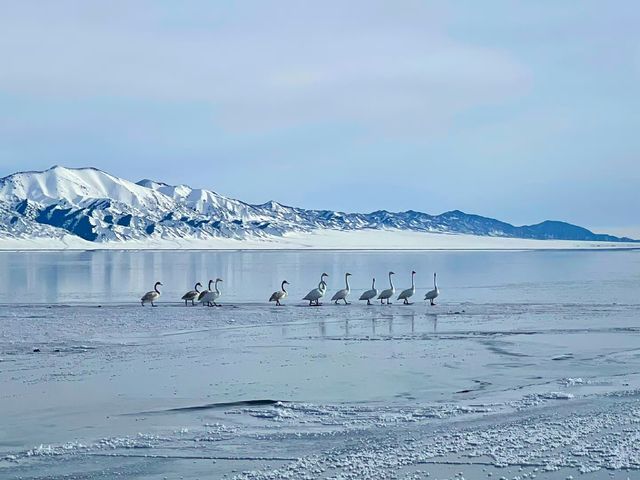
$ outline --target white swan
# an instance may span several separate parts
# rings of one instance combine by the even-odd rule
[[[146,293],[145,293],[141,299],[141,305],[144,306],[145,302],[150,302],[153,308],[154,306],[155,308],[154,301],[156,301],[161,295],[161,294],[157,287],[159,286],[163,286],[163,284],[159,281],[155,283],[154,288],[153,290]]]
[[[416,272],[412,270],[411,275],[411,288],[403,290],[399,295],[397,298],[399,300],[403,300],[405,305],[409,305],[409,298],[411,298],[415,293],[415,286],[414,279]]]
[[[211,286],[213,282],[213,280],[209,280],[208,287],[208,289],[200,292],[198,296],[196,301],[198,302],[202,302],[205,296],[208,292],[211,292]],[[204,307],[205,304],[206,303],[202,303]]]
[[[281,285],[281,290],[279,291],[274,292],[271,296],[269,300],[269,302],[275,301],[276,302],[276,306],[281,306],[280,300],[281,300],[287,297],[288,295],[287,291],[285,289],[285,285],[287,285],[290,283],[288,281],[284,280]]]
[[[200,301],[205,305],[210,306],[208,307],[215,306],[221,306],[215,301],[221,296],[221,292],[218,287],[218,283],[224,281],[218,277],[214,283],[214,291],[210,290],[210,286],[212,282],[210,279],[209,286],[209,290],[205,292]]]
[[[346,297],[350,294],[350,287],[348,278],[352,275],[350,273],[346,273],[345,278],[346,288],[340,290],[335,293],[331,300],[335,302],[335,304],[337,304],[339,300],[343,300],[346,306],[350,303],[346,301]]]
[[[367,305],[371,305],[371,304],[370,300],[374,298],[378,295],[378,291],[375,287],[375,279],[374,277],[372,283],[372,287],[371,289],[364,292],[362,294],[359,299],[360,300],[365,300],[367,301]]]
[[[195,284],[194,289],[186,293],[182,296],[182,300],[186,301],[185,302],[185,306],[187,306],[189,299],[192,303],[192,305],[195,305],[195,301],[198,296],[199,298],[200,292],[197,287],[202,287],[202,284],[199,282]]]
[[[439,296],[439,290],[437,286],[436,279],[436,273],[434,273],[434,289],[426,293],[424,299],[426,300],[430,300],[430,304],[433,306],[435,304],[434,300]]]
[[[317,288],[310,291],[302,300],[309,300],[309,306],[311,306],[315,301],[315,305],[318,306],[320,305],[319,300],[321,298],[325,295],[327,287],[325,280],[324,282],[324,277],[328,277],[328,274],[324,273],[321,276],[321,280]]]
[[[395,288],[392,281],[392,277],[395,273],[391,271],[388,275],[389,277],[390,288],[382,291],[378,296],[377,298],[381,300],[381,304],[384,304],[384,300],[386,299],[386,304],[388,305],[390,304],[389,300],[395,293]]]

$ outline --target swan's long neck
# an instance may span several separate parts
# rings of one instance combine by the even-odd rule
[[[436,290],[438,289],[436,281],[436,275],[434,272],[434,289]]]
[[[389,281],[391,289],[394,290],[395,288],[393,284],[392,277],[391,273],[390,275],[389,273]]]
[[[412,290],[415,290],[415,283],[414,281],[415,273],[412,273],[412,282],[411,286]]]
[[[220,293],[218,286],[219,280],[216,280],[214,286],[216,293]]]
[[[372,285],[372,290],[375,290],[375,278],[373,278]]]
[[[154,286],[154,291],[159,294],[161,292],[158,289],[159,282],[158,284],[157,282]]]
[[[346,287],[347,292],[350,292],[349,279],[348,281],[349,276],[347,275],[345,275],[345,279]]]
[[[285,282],[283,281],[281,285],[281,290],[286,293],[285,286]]]
[[[210,280],[208,286],[208,290],[211,291],[211,286],[213,282],[214,281]]]
[[[197,293],[201,293],[200,292],[198,289],[198,285],[200,284],[196,284],[194,288]]]

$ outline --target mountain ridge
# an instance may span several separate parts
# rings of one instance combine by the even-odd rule
[[[70,168],[57,165],[43,171],[17,172],[0,179],[0,238],[27,239],[46,237],[59,238],[70,235],[93,243],[137,241],[152,239],[193,239],[204,240],[222,238],[241,240],[276,239],[291,233],[307,233],[325,230],[390,230],[543,240],[568,240],[610,242],[638,242],[629,238],[595,233],[583,227],[560,221],[546,220],[537,224],[517,226],[495,219],[453,209],[435,216],[414,210],[399,212],[379,210],[368,213],[351,213],[328,210],[311,210],[285,205],[273,200],[260,204],[251,204],[222,195],[214,191],[182,185],[172,185],[155,180],[145,179],[134,182],[110,174],[94,167]]]

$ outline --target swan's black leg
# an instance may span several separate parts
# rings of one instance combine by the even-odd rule
[[[367,305],[371,305],[371,303],[369,299],[367,299]]]

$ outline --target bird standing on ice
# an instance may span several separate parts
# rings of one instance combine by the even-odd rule
[[[218,284],[224,280],[217,278],[214,283],[214,291],[211,290],[211,285],[212,281],[210,279],[209,286],[209,290],[207,291],[201,296],[200,301],[205,305],[210,306],[208,307],[215,306],[222,306],[215,301],[221,296],[221,292],[218,287]]]
[[[202,284],[199,282],[195,284],[194,289],[186,293],[182,296],[182,300],[186,301],[185,302],[185,306],[187,306],[187,302],[191,300],[192,306],[195,305],[195,301],[198,296],[199,298],[200,292],[197,287],[202,287]]]
[[[339,300],[343,300],[346,306],[350,303],[346,301],[346,297],[350,294],[350,287],[348,278],[352,275],[350,273],[346,273],[345,276],[345,280],[346,288],[340,290],[335,293],[331,300],[336,304],[337,304]]]
[[[403,300],[405,305],[410,305],[409,300],[415,293],[415,286],[414,279],[416,272],[412,270],[411,275],[411,287],[402,291],[397,298],[399,300]]]
[[[211,286],[213,282],[213,280],[209,280],[208,287],[208,289],[201,292],[199,294],[196,301],[199,302],[203,302],[203,307],[205,304],[203,301],[203,300],[205,296],[208,292],[211,292]]]
[[[437,286],[436,279],[436,273],[434,273],[434,289],[426,293],[424,299],[430,301],[430,305],[435,305],[434,299],[435,300],[439,295],[439,290]]]
[[[378,299],[382,300],[381,301],[381,304],[384,304],[384,300],[386,300],[386,304],[388,305],[390,304],[389,300],[395,293],[395,288],[392,281],[392,277],[395,273],[391,271],[388,275],[389,277],[390,288],[384,290],[378,295]]]
[[[328,274],[324,273],[321,276],[321,280],[317,288],[310,291],[302,300],[309,300],[309,306],[312,306],[314,301],[316,306],[320,306],[319,299],[325,295],[327,287],[325,280],[324,282],[324,277],[328,277]]]
[[[159,286],[163,286],[163,284],[159,281],[155,283],[154,288],[153,290],[146,293],[145,293],[141,299],[141,305],[144,306],[145,302],[150,302],[153,308],[154,306],[155,308],[154,301],[156,301],[161,295],[161,294],[157,287]]]
[[[374,298],[378,295],[378,291],[375,287],[375,279],[374,277],[372,283],[372,287],[371,289],[364,292],[362,294],[359,299],[360,300],[365,300],[367,301],[367,305],[371,305],[371,304],[370,300]]]
[[[288,281],[284,280],[281,285],[281,287],[280,291],[277,291],[272,294],[269,300],[269,302],[275,301],[276,302],[276,306],[281,306],[280,300],[281,300],[287,297],[288,295],[287,291],[285,289],[285,285],[287,285],[290,283]]]

